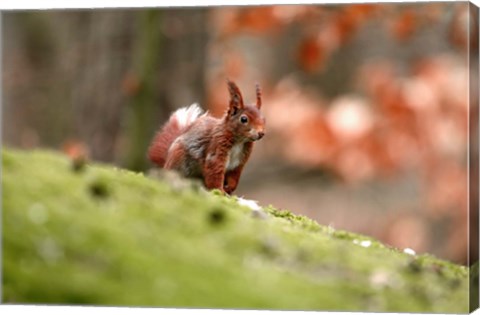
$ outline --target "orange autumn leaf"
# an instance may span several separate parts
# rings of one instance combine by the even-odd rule
[[[352,4],[345,7],[334,16],[334,22],[338,33],[339,39],[342,44],[346,43],[354,34],[360,27],[363,22],[377,12],[383,6],[376,4]]]
[[[352,36],[354,32],[358,25],[358,19],[353,15],[347,11],[338,14],[335,20],[335,24],[338,32],[340,41],[342,44],[348,41]]]
[[[316,38],[312,36],[307,38],[301,42],[298,52],[298,60],[300,65],[304,71],[312,73],[317,71],[321,69],[325,61],[325,52],[323,48],[321,43]]]
[[[263,33],[277,30],[282,23],[278,16],[274,11],[274,7],[270,6],[262,6],[260,7],[242,8],[233,13],[227,24],[228,33],[232,34],[243,31],[254,33]]]
[[[351,4],[345,7],[345,9],[349,11],[351,15],[356,16],[362,19],[364,19],[368,17],[382,9],[384,5],[377,3],[365,3],[363,4]]]
[[[415,12],[411,9],[407,9],[400,13],[398,17],[394,21],[392,27],[392,32],[396,39],[401,40],[401,41],[406,40],[411,37],[414,33],[417,27],[417,18]]]
[[[337,140],[328,125],[322,113],[319,111],[308,118],[302,120],[301,124],[291,127],[292,133],[287,136],[288,140],[288,144],[285,148],[285,153],[290,160],[295,162],[300,163],[314,167],[325,166],[331,158],[337,146]]]

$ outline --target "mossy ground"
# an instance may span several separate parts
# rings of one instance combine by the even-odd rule
[[[372,239],[319,225],[314,221],[269,206],[264,209],[266,215],[256,217],[248,207],[238,205],[235,198],[188,188],[174,188],[166,182],[149,178],[144,175],[97,164],[88,165],[81,171],[74,171],[68,158],[57,153],[42,151],[24,152],[4,149],[2,155],[3,215],[3,303],[124,305],[201,308],[392,311],[457,313],[468,312],[468,269],[427,255],[413,256],[383,245]]]

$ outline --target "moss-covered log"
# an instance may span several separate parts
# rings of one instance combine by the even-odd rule
[[[255,211],[238,203],[237,199],[190,188],[105,165],[89,164],[83,169],[73,169],[69,159],[57,153],[41,151],[25,152],[4,149],[2,154],[3,218],[3,301],[7,303],[37,303],[153,306],[174,307],[323,310],[346,310],[463,313],[468,311],[468,269],[427,255],[410,255],[384,245],[370,238],[322,226],[307,218],[270,207]]]

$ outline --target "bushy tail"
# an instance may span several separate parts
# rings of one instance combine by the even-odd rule
[[[148,150],[148,156],[151,161],[161,167],[164,166],[170,146],[175,140],[179,136],[183,133],[185,129],[193,123],[202,113],[201,109],[197,104],[193,104],[190,106],[179,109],[172,114],[167,122],[155,136]]]

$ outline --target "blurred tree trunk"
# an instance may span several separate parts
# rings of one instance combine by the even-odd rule
[[[155,94],[156,78],[155,74],[158,68],[160,58],[161,34],[161,12],[158,10],[152,10],[140,13],[140,27],[133,54],[135,61],[135,74],[133,75],[132,90],[133,96],[131,101],[128,120],[129,124],[128,129],[128,150],[126,153],[126,166],[137,171],[143,169],[146,163],[145,158],[145,153],[149,143],[151,130],[153,127],[153,118],[155,114],[155,109],[156,99]]]
[[[73,140],[82,142],[88,147],[93,160],[121,163],[132,169],[141,170],[147,167],[146,150],[155,132],[174,109],[196,102],[202,103],[205,98],[204,80],[207,39],[207,9],[182,9],[138,10],[109,9],[105,10],[56,10],[41,12],[19,12],[7,13],[4,21],[6,41],[2,73],[5,84],[5,124],[2,128],[7,144],[22,147],[44,146],[59,149],[65,141]]]
[[[10,12],[2,14],[3,39],[2,44],[2,84],[3,88],[2,103],[4,118],[2,122],[3,139],[6,144],[29,148],[41,145],[53,146],[69,133],[71,124],[71,114],[68,106],[55,107],[57,101],[62,100],[65,106],[65,80],[56,80],[57,75],[60,74],[58,61],[59,43],[58,39],[52,34],[54,25],[51,20],[52,15],[49,11],[41,15],[31,11],[25,12]]]
[[[136,170],[144,170],[148,164],[146,153],[148,147],[157,129],[163,124],[174,109],[188,105],[194,102],[204,102],[204,80],[207,38],[207,9],[169,9],[141,12],[137,41],[133,55],[135,67],[133,76],[133,82],[138,82],[139,86],[132,97],[130,107],[126,119],[128,125],[126,137],[127,141],[126,152],[123,153],[125,167]]]
[[[71,34],[76,36],[70,36],[66,43],[78,49],[78,53],[74,54],[75,58],[72,86],[72,103],[75,113],[77,133],[80,139],[88,144],[93,159],[104,161],[112,161],[115,156],[115,151],[119,134],[121,130],[121,119],[127,100],[121,88],[125,74],[130,66],[129,61],[130,41],[132,34],[133,15],[131,11],[119,10],[98,11],[90,11],[78,12],[75,21],[71,21],[72,30]]]

